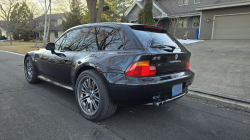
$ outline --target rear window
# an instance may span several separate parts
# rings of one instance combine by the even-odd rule
[[[166,46],[164,47],[169,46],[177,47],[177,44],[165,33],[163,33],[155,31],[154,32],[150,31],[144,31],[132,29],[133,30],[135,34],[143,45],[143,46],[147,47],[156,48],[164,48],[162,47]]]

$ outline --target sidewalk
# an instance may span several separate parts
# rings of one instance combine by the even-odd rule
[[[185,45],[188,50],[192,53],[191,60],[191,64],[190,69],[195,72],[195,79],[191,87],[195,90],[199,90],[213,93],[218,94],[222,96],[235,97],[240,99],[244,99],[250,102],[250,40],[210,40],[191,44]]]

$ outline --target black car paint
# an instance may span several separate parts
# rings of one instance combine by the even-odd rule
[[[77,52],[67,51],[61,51],[55,50],[56,53],[64,54],[63,57],[52,54],[50,50],[40,49],[40,50],[27,53],[25,57],[31,56],[36,72],[37,73],[46,77],[74,88],[77,77],[83,70],[90,69],[95,69],[105,78],[111,92],[111,96],[113,100],[120,104],[135,103],[143,103],[152,102],[152,96],[161,95],[170,95],[165,99],[171,98],[169,90],[174,84],[184,83],[183,89],[187,91],[187,86],[192,84],[194,77],[194,73],[190,70],[183,72],[179,72],[179,77],[175,78],[171,77],[172,73],[166,74],[161,74],[151,77],[129,77],[124,74],[128,66],[133,62],[145,60],[151,60],[151,64],[157,65],[157,62],[152,62],[152,56],[156,55],[158,56],[167,54],[171,56],[167,51],[154,49],[158,52],[153,51],[149,52],[149,50],[141,46],[140,42],[134,34],[129,26],[125,24],[109,23],[103,23],[99,24],[91,24],[83,25],[72,28],[65,32],[62,36],[66,33],[72,30],[84,27],[92,27],[103,26],[117,28],[121,28],[124,36],[129,37],[129,43],[125,49],[113,51],[94,51],[96,52],[82,51]],[[179,57],[186,63],[190,57],[191,54],[176,40],[175,41],[180,47],[182,52],[190,56],[187,58],[182,56],[183,58]],[[168,59],[173,59],[169,57]]]

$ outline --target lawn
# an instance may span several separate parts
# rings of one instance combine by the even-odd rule
[[[25,54],[30,51],[38,50],[38,48],[31,48],[31,46],[12,46],[10,47],[0,47],[1,50],[5,50],[9,51],[16,52],[20,53]]]
[[[20,41],[22,42],[16,41],[12,41],[12,45],[15,45],[13,46],[18,45],[34,45],[35,47],[36,43],[38,45],[43,45],[43,43],[41,42],[24,42]],[[10,41],[3,41],[5,42],[0,42],[0,47],[3,46],[10,46]]]

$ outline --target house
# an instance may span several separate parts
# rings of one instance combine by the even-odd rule
[[[0,36],[4,36],[7,37],[8,40],[10,40],[10,36],[9,38],[7,31],[8,31],[8,21],[6,21],[0,20]]]
[[[51,14],[50,30],[49,37],[49,41],[52,42],[56,41],[63,33],[64,32],[62,26],[62,19],[64,19],[64,15],[68,13],[59,13],[57,14]],[[37,40],[41,40],[41,41],[43,40],[44,32],[44,27],[45,15],[43,15],[34,19],[36,24],[36,28],[33,30],[34,34],[34,38]],[[49,14],[47,17],[49,18]]]
[[[181,17],[178,24],[175,35],[178,38],[182,38],[185,32],[188,31],[188,39],[195,39],[197,34],[195,29],[199,29],[198,35],[199,39],[250,39],[250,0],[153,0],[153,16],[156,22],[160,22],[159,26],[165,28],[172,36],[174,32],[171,20],[175,17]],[[137,18],[137,14],[144,5],[146,0],[136,0],[130,8],[125,15],[129,22],[136,22]]]

